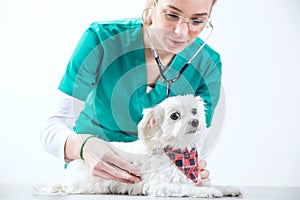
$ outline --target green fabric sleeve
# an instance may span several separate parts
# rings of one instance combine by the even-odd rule
[[[65,73],[60,83],[59,88],[62,92],[79,99],[85,101],[85,100],[92,89],[96,84],[98,80],[99,74],[99,66],[100,66],[103,54],[103,51],[100,44],[99,33],[97,35],[90,26],[83,34],[72,55],[70,59]]]

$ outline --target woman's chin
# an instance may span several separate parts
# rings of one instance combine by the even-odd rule
[[[169,48],[169,52],[174,53],[172,54],[177,54],[183,50],[184,50],[185,47],[179,47],[169,46],[168,50]]]
[[[176,53],[178,53],[184,49],[188,46],[188,42],[184,41],[184,42],[179,41],[169,40],[168,44],[168,48],[171,52]]]

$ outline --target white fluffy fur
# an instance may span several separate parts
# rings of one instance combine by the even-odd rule
[[[163,148],[167,145],[177,148],[189,147],[194,146],[202,139],[206,128],[204,103],[201,98],[190,95],[167,98],[162,102],[153,108],[144,109],[144,116],[138,125],[139,140],[131,143],[125,143],[111,142],[115,146],[117,152],[127,160],[134,163],[140,169],[142,181],[134,184],[129,184],[115,181],[96,178],[91,175],[89,169],[82,160],[75,160],[71,162],[66,170],[67,176],[65,184],[60,184],[44,187],[36,188],[36,192],[41,194],[116,194],[145,195],[183,197],[207,197],[236,196],[242,195],[239,190],[232,187],[210,186],[199,186],[185,176],[172,162],[163,152]],[[170,115],[175,112],[180,113],[180,118],[176,120],[171,120]],[[197,119],[199,122],[198,127],[192,126],[191,121]],[[191,109],[197,109],[197,114],[193,113]]]

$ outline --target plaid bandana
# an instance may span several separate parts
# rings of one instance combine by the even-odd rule
[[[198,155],[197,151],[195,147],[191,148],[190,152],[187,148],[181,149],[173,149],[172,147],[168,147],[168,146],[164,148],[164,150],[166,154],[173,162],[187,177],[193,181],[193,182],[198,183],[198,172],[199,166],[198,159]]]

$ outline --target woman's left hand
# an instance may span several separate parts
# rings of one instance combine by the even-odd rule
[[[206,169],[205,169],[207,166],[207,162],[204,160],[200,160],[199,165],[199,172],[201,179],[200,185],[204,185],[209,184],[210,180],[209,175],[209,171]]]

